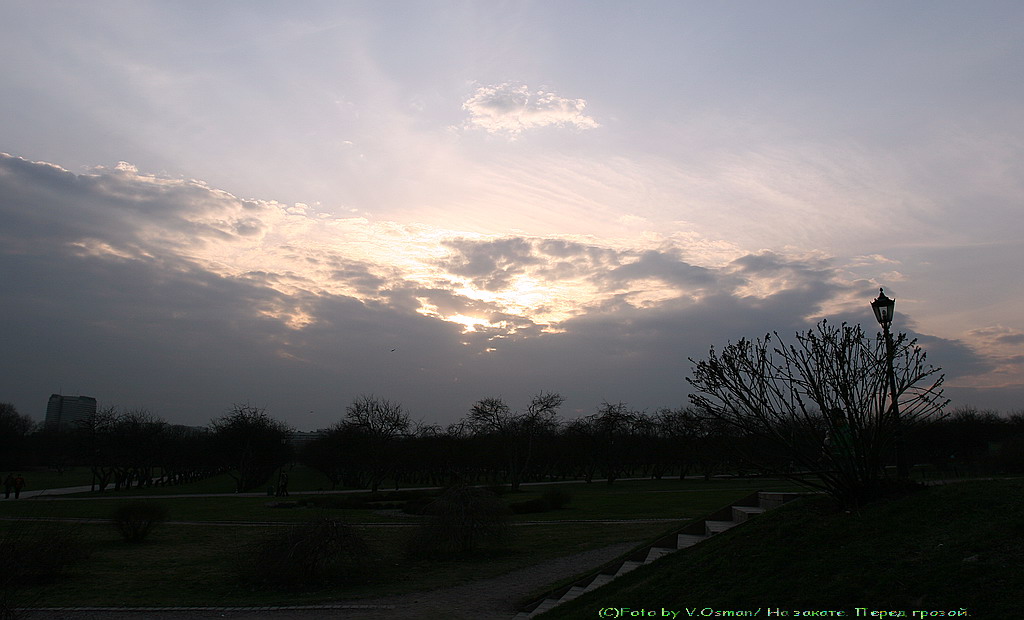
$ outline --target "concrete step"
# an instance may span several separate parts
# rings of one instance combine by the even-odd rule
[[[773,492],[761,492],[758,494],[759,502],[759,507],[768,510],[778,507],[789,501],[801,496],[801,493]]]
[[[765,512],[764,508],[748,506],[733,506],[732,509],[733,517],[733,521],[740,523],[744,522],[753,517]]]
[[[539,615],[549,610],[554,607],[559,603],[559,599],[547,598],[530,613],[528,617],[532,617],[536,615]]]
[[[705,535],[678,534],[677,537],[677,549],[684,549],[699,543],[708,537]]]
[[[739,524],[735,521],[719,521],[705,520],[705,529],[706,535],[711,536],[725,531]]]
[[[644,561],[645,564],[650,563],[659,558],[670,553],[677,551],[677,549],[662,547],[651,547]]]
[[[569,601],[579,596],[585,592],[587,588],[580,586],[572,586],[559,600],[560,603]]]
[[[623,562],[617,569],[614,575],[605,573],[598,574],[585,586],[574,586],[565,591],[560,598],[546,598],[531,611],[520,612],[513,618],[521,620],[541,614],[562,602],[573,599],[586,592],[597,589],[618,577],[644,564],[649,563],[667,554],[679,549],[684,549],[697,544],[715,534],[720,533],[765,512],[804,495],[799,493],[777,492],[759,492],[758,497],[759,506],[731,506],[732,521],[704,520],[705,535],[678,534],[676,538],[676,550],[669,547],[650,547],[643,562],[632,560]],[[665,540],[659,540],[660,544],[665,544]]]
[[[603,573],[597,575],[585,589],[586,591],[590,591],[598,588],[607,583],[611,582],[615,577],[614,575],[604,574]]]

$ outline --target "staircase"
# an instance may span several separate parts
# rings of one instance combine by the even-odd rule
[[[602,586],[620,576],[643,565],[648,564],[664,556],[700,543],[710,537],[740,524],[766,511],[779,506],[802,495],[798,493],[764,492],[758,491],[701,519],[695,520],[673,533],[656,540],[652,545],[638,550],[603,567],[576,582],[549,593],[544,597],[528,605],[514,616],[515,620],[527,619],[543,613],[556,606]]]

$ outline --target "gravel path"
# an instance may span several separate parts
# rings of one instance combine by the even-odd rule
[[[130,611],[86,610],[36,611],[24,613],[25,620],[104,620],[108,619],[197,620],[216,619],[245,620],[314,620],[322,618],[336,618],[346,620],[405,620],[436,619],[467,620],[510,619],[515,613],[513,606],[521,597],[559,580],[599,566],[632,549],[638,543],[627,542],[551,560],[499,576],[449,588],[374,599],[352,600],[353,609],[223,610],[218,609],[183,611],[134,610]]]

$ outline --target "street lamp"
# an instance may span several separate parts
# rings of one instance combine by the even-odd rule
[[[887,333],[893,318],[895,304],[895,300],[891,299],[884,295],[884,291],[880,287],[880,294],[878,298],[872,301],[871,305],[877,321],[881,324]]]
[[[883,328],[886,345],[887,375],[889,390],[891,399],[890,412],[895,427],[894,438],[897,466],[897,477],[902,480],[908,478],[909,470],[904,447],[897,393],[894,365],[895,347],[891,333],[890,328],[894,315],[895,300],[884,295],[884,291],[880,288],[880,296],[870,303],[876,319]]]

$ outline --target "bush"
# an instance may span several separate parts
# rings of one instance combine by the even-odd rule
[[[551,509],[555,510],[560,509],[567,505],[571,499],[572,495],[569,491],[561,487],[548,487],[541,496],[549,505]]]
[[[510,532],[509,510],[494,494],[484,489],[465,486],[458,486],[449,489],[424,509],[426,518],[411,540],[409,547],[410,554],[422,556],[427,555],[471,552],[482,546],[500,546],[508,540]]]
[[[389,492],[357,493],[333,496],[323,496],[305,499],[305,505],[326,509],[369,509],[392,508],[402,508],[407,501],[415,501],[422,500],[425,496],[424,491],[387,491]]]
[[[240,558],[243,579],[259,586],[288,591],[313,589],[329,583],[333,585],[366,572],[367,545],[360,535],[352,528],[336,520],[328,518],[318,518],[299,525],[269,531],[259,538],[256,543],[243,550],[244,557]]]
[[[433,498],[425,497],[408,500],[402,507],[402,511],[407,514],[414,515],[423,515],[428,507],[435,501]]]
[[[15,523],[6,528],[0,536],[0,618],[5,620],[16,617],[17,608],[25,606],[32,602],[24,599],[24,590],[30,587],[52,583],[65,576],[72,565],[87,556],[79,527],[36,523]]]
[[[568,503],[571,498],[571,494],[564,489],[552,487],[545,490],[539,498],[510,504],[511,510],[518,514],[523,514],[545,512],[562,508]]]
[[[142,542],[156,525],[166,520],[168,512],[165,506],[156,502],[136,501],[122,504],[115,509],[112,517],[112,521],[118,531],[127,542],[134,543]]]
[[[530,500],[512,503],[509,506],[512,511],[517,514],[524,514],[546,512],[551,510],[551,506],[545,498],[541,497]]]

